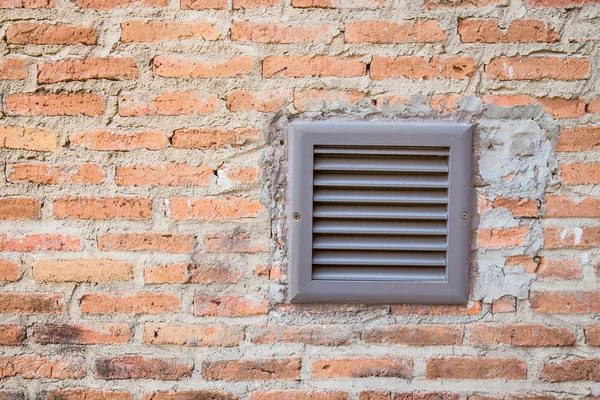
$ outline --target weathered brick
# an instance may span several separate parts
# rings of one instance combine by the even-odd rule
[[[22,163],[18,164],[8,164],[9,173],[8,178],[9,182],[18,183],[51,184],[51,185],[64,184],[99,184],[103,182],[104,178],[104,173],[102,167],[96,163],[76,164],[54,164],[32,163]]]
[[[104,379],[108,380],[117,379],[148,379],[172,381],[173,380],[179,380],[191,376],[194,366],[193,360],[182,357],[149,357],[134,355],[125,355],[117,358],[104,357],[96,359],[95,364],[95,377],[98,379]]]
[[[136,165],[117,166],[115,174],[115,183],[120,186],[206,186],[214,175],[212,168],[207,166],[194,166],[187,164],[134,164]]]
[[[600,127],[594,126],[579,126],[574,128],[566,128],[562,130],[558,143],[556,145],[556,152],[574,152],[600,149]]]
[[[295,25],[279,22],[235,21],[232,26],[231,37],[233,41],[247,41],[263,43],[331,43],[333,38],[334,30],[333,26],[329,24],[313,24]]]
[[[587,106],[587,112],[591,114],[600,114],[600,95],[592,99]]]
[[[104,151],[125,151],[141,149],[154,150],[161,150],[166,148],[168,140],[163,131],[156,130],[138,131],[106,130],[89,130],[85,131],[79,131],[72,134],[69,139],[70,147]]]
[[[531,292],[530,306],[533,311],[538,313],[557,314],[577,314],[600,313],[600,293],[591,291],[592,292],[577,291],[573,292],[563,291],[554,292],[550,291],[543,292],[537,291]]]
[[[176,130],[172,138],[172,143],[174,147],[188,149],[214,149],[228,146],[239,147],[258,141],[263,131],[257,129],[245,128],[243,129],[184,129]]]
[[[167,314],[177,312],[180,308],[180,300],[177,296],[167,293],[127,292],[125,293],[92,293],[84,294],[81,298],[81,309],[83,313],[90,314]]]
[[[225,283],[230,284],[238,282],[244,273],[237,273],[225,266],[213,266],[193,264],[171,264],[157,267],[146,266],[144,273],[145,282],[150,284],[173,283],[191,283],[196,284],[201,283],[205,284],[214,283]]]
[[[0,148],[11,149],[18,149],[34,151],[51,152],[55,151],[57,147],[57,138],[53,133],[46,130],[34,128],[30,128],[18,126],[0,126]]]
[[[280,77],[311,77],[309,76],[322,77],[328,76],[337,77],[347,77],[362,76],[366,74],[366,64],[356,57],[336,57],[317,55],[319,56],[290,56],[273,56],[265,58],[263,62],[263,75],[265,78]]]
[[[266,315],[268,311],[268,301],[267,297],[256,296],[230,295],[225,295],[216,297],[205,295],[197,295],[194,299],[194,315],[201,316],[218,316],[237,317],[255,315]]]
[[[527,274],[533,274],[537,272],[538,266],[538,262],[536,262],[532,256],[509,256],[505,258],[505,267],[519,267],[523,268],[523,272]]]
[[[80,357],[69,357],[63,356],[45,357],[40,355],[33,354],[10,357],[0,357],[0,378],[19,376],[26,379],[36,379],[40,378],[55,379],[82,379],[85,375],[84,359]]]
[[[126,21],[121,24],[121,40],[124,43],[141,42],[151,42],[174,41],[193,40],[202,39],[212,41],[217,40],[221,34],[218,24],[199,19],[195,20],[183,22],[171,21],[144,21],[134,20]]]
[[[202,60],[186,57],[166,55],[158,55],[153,60],[153,75],[162,77],[173,78],[189,77],[190,78],[217,78],[240,77],[250,74],[253,69],[253,61],[252,57],[246,56],[235,56],[226,60],[216,59],[212,59]]]
[[[27,9],[44,8],[50,8],[54,7],[54,0],[0,0],[0,8],[11,8],[18,9],[23,8]],[[8,398],[4,400],[9,400]]]
[[[240,381],[275,380],[299,380],[300,376],[301,363],[300,359],[274,359],[270,360],[240,360],[218,361],[206,361],[202,363],[202,374],[205,379],[210,380]]]
[[[232,0],[232,5],[233,9],[255,8],[270,7],[278,5],[281,3],[281,0]]]
[[[508,80],[529,80],[550,79],[563,80],[567,81],[585,79],[588,77],[590,70],[590,61],[586,58],[533,57],[502,57],[493,59],[485,68],[486,73],[491,79]]]
[[[256,110],[255,111],[268,113],[271,112],[275,112],[291,103],[293,96],[293,92],[290,90],[284,90],[262,91],[240,90],[235,90],[229,93],[227,97],[227,107],[231,112],[250,111]]]
[[[484,345],[505,344],[517,346],[538,347],[549,347],[574,346],[574,335],[568,328],[556,328],[532,324],[512,324],[504,326],[497,326],[481,324],[474,324],[471,329],[471,343],[477,345]]]
[[[600,325],[589,325],[585,327],[585,343],[590,346],[600,346]]]
[[[258,167],[251,166],[249,167],[234,165],[225,165],[219,168],[217,181],[221,184],[229,185],[233,182],[244,183],[254,183],[258,182],[260,171]]]
[[[124,324],[62,324],[46,323],[34,325],[33,338],[36,342],[43,344],[79,344],[83,345],[102,344],[124,344],[128,342],[131,337],[131,334],[128,325]]]
[[[459,103],[466,97],[461,94],[450,93],[452,94],[438,95],[430,96],[429,101],[429,106],[433,109],[442,114],[448,114],[457,111]]]
[[[4,390],[0,391],[0,400],[24,400],[25,398],[24,393],[19,391],[7,391]]]
[[[282,399],[293,400],[348,400],[348,393],[341,391],[316,391],[294,390],[272,391],[264,391],[260,390],[251,393],[250,400],[278,400]]]
[[[38,65],[38,74],[37,78],[39,83],[52,83],[68,81],[83,81],[93,79],[124,80],[131,80],[139,77],[139,71],[133,58],[121,57],[106,57],[104,58],[93,58],[66,60],[53,63],[42,63]]]
[[[530,229],[529,226],[521,226],[517,227],[505,228],[480,229],[480,230],[477,236],[477,245],[481,248],[489,249],[510,247],[521,246],[525,245],[525,238]]]
[[[147,7],[164,7],[168,5],[169,1],[167,0],[74,0],[78,6],[84,9],[104,10],[108,10],[122,8],[126,8],[134,6],[137,8],[144,6]]]
[[[317,346],[337,346],[348,345],[350,340],[351,335],[349,331],[338,326],[309,325],[297,326],[268,325],[266,326],[256,326],[250,331],[251,342],[257,344],[282,343],[302,343]]]
[[[526,0],[525,3],[532,7],[540,7],[563,8],[568,8],[581,7],[586,4],[591,4],[598,3],[598,0]]]
[[[243,341],[245,336],[243,326],[225,325],[179,325],[157,324],[145,324],[144,329],[143,341],[147,344],[211,347],[215,346],[224,347],[232,347],[237,346]]]
[[[491,358],[466,358],[451,357],[447,358],[436,358],[428,359],[426,363],[426,378],[431,379],[493,379],[524,380],[527,376],[527,370],[526,365],[523,361],[512,358],[497,359]]]
[[[577,118],[585,115],[585,100],[578,98],[568,99],[556,97],[536,97],[525,95],[487,95],[482,97],[484,103],[488,104],[492,104],[505,107],[511,107],[529,105],[540,105],[551,117],[559,119],[566,118]]]
[[[152,203],[152,199],[145,197],[113,197],[101,198],[79,197],[56,198],[53,203],[55,218],[60,219],[64,218],[87,219],[149,219],[151,215]]]
[[[22,80],[26,79],[28,75],[27,68],[27,63],[26,59],[22,58],[10,57],[2,57],[0,60],[0,80]]]
[[[464,326],[424,325],[393,325],[391,326],[381,326],[366,328],[362,333],[361,339],[366,342],[380,344],[400,344],[412,346],[438,346],[457,345],[462,344],[464,332]]]
[[[6,325],[0,325],[0,345],[5,346],[15,345],[19,345],[23,343],[27,337],[26,328],[22,326],[14,324],[8,324]]]
[[[492,301],[492,313],[496,314],[497,313],[511,313],[516,312],[517,308],[517,300],[515,296],[509,295],[505,295],[496,300]]]
[[[458,29],[462,43],[526,43],[530,42],[547,43],[557,42],[560,38],[552,25],[541,20],[529,19],[515,20],[510,23],[505,31],[499,25],[499,21],[492,19],[466,19],[460,21]]]
[[[35,116],[39,115],[54,116],[75,116],[79,115],[90,116],[98,116],[104,114],[104,105],[102,96],[98,94],[88,93],[75,93],[71,94],[14,94],[8,95],[6,102],[6,110],[8,114],[17,115],[26,115]]]
[[[360,393],[359,400],[460,400],[461,397],[459,393],[439,392],[418,392],[402,393],[382,391],[364,391]]]
[[[305,111],[314,107],[321,107],[327,104],[343,104],[348,105],[361,103],[365,98],[364,92],[358,91],[333,91],[329,90],[313,89],[314,90],[299,91],[295,91],[294,96],[294,107],[300,111]]]
[[[385,95],[383,96],[377,97],[376,102],[376,107],[393,107],[399,104],[407,104],[411,102],[411,99],[403,96],[393,95]]]
[[[226,197],[209,197],[193,199],[185,198],[169,198],[167,208],[167,217],[178,220],[222,220],[252,217],[256,216],[263,208],[259,200],[255,199],[248,199],[241,197],[228,196]]]
[[[13,282],[19,280],[21,277],[21,269],[19,264],[15,262],[7,260],[0,259],[0,281],[5,282]]]
[[[312,362],[313,375],[313,379],[354,378],[379,377],[402,378],[412,378],[412,360],[407,358],[398,358],[384,357],[382,358],[354,358],[317,360]]]
[[[54,24],[34,22],[26,22],[15,22],[10,25],[6,32],[7,43],[24,45],[29,44],[40,44],[44,45],[53,44],[59,44],[63,45],[78,44],[91,45],[96,44],[96,30],[91,27],[87,27],[79,25],[72,25],[61,23]]]
[[[39,219],[40,215],[41,204],[39,200],[25,197],[6,197],[4,198],[0,198],[0,220],[16,220]]]
[[[559,400],[562,398],[557,396],[552,395],[548,395],[533,393],[526,393],[522,394],[494,394],[486,395],[476,394],[468,396],[467,400]]]
[[[586,358],[579,358],[575,359],[567,360],[560,363],[555,363],[551,362],[545,363],[539,376],[540,379],[549,382],[583,381],[581,380],[600,382],[600,359]]]
[[[596,184],[600,183],[600,163],[594,162],[575,162],[571,163],[563,163],[559,164],[560,170],[560,178],[563,183],[567,185],[575,185]]]
[[[106,391],[94,389],[86,389],[83,388],[79,389],[54,389],[50,390],[46,400],[133,400],[131,393],[122,391]]]
[[[424,5],[426,9],[454,8],[462,9],[463,8],[472,8],[476,7],[479,8],[483,7],[492,6],[503,2],[503,0],[425,0]]]
[[[424,315],[453,315],[458,316],[477,315],[481,313],[481,302],[477,301],[467,305],[432,305],[410,304],[392,305],[392,313],[396,315],[407,315],[411,314]]]
[[[186,391],[183,390],[179,391],[158,391],[147,393],[142,396],[142,400],[240,400],[239,397],[232,395],[234,394],[213,390],[202,390]]]
[[[437,78],[454,79],[463,79],[472,77],[477,67],[475,60],[470,57],[444,56],[434,56],[429,59],[421,56],[402,56],[397,58],[378,56],[374,56],[371,63],[370,75],[372,80],[394,79],[398,78],[417,79],[433,79]]]
[[[516,217],[533,217],[537,216],[538,210],[538,206],[537,201],[529,199],[517,198],[506,198],[501,196],[495,198],[493,202],[493,208],[503,208],[507,209]]]
[[[139,116],[162,115],[186,115],[197,114],[206,115],[215,111],[219,104],[218,98],[214,95],[204,95],[202,96],[195,92],[167,92],[160,94],[156,94],[145,92],[124,92],[119,97],[119,115],[128,117]]]
[[[537,272],[537,278],[540,280],[552,279],[550,280],[563,279],[568,280],[581,278],[581,263],[579,259],[550,259],[547,257],[541,257]]]
[[[292,0],[291,5],[296,8],[330,8],[353,9],[375,9],[385,7],[385,0]]]
[[[35,261],[33,267],[33,274],[36,282],[104,282],[128,280],[133,279],[132,270],[133,263],[125,261],[94,259],[78,259],[76,260],[43,260]]]
[[[367,21],[347,22],[346,21],[344,39],[346,43],[413,43],[415,42],[428,43],[440,42],[446,39],[446,33],[440,26],[438,21],[430,20],[406,21],[396,23],[384,20],[365,20]]]
[[[225,9],[227,6],[227,0],[181,0],[181,9],[186,10],[197,10],[218,9]]]
[[[181,253],[192,252],[194,245],[194,237],[190,235],[182,234],[160,233],[149,232],[145,233],[117,233],[98,235],[98,248],[102,251],[161,251],[173,253]]]
[[[600,226],[580,227],[574,227],[546,226],[543,231],[544,247],[548,249],[561,248],[588,248],[600,246]]]
[[[546,195],[546,211],[545,216],[548,217],[560,218],[579,217],[595,218],[600,217],[600,199],[587,196],[550,195]]]
[[[236,229],[226,232],[217,232],[207,234],[205,238],[205,244],[207,251],[211,252],[234,253],[256,253],[268,251],[269,243],[266,241],[257,239],[248,231]]]
[[[15,252],[28,252],[51,251],[79,251],[81,248],[81,242],[79,238],[72,236],[55,233],[45,234],[15,235],[8,235],[4,233],[0,233],[0,251]]]

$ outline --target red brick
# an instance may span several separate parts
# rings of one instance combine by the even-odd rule
[[[281,2],[281,0],[232,0],[232,5],[233,9],[255,8],[270,7],[279,5]]]
[[[237,229],[231,230],[233,231],[211,233],[206,235],[205,244],[207,251],[211,252],[234,253],[255,253],[264,252],[268,250],[269,245],[268,241],[260,241],[252,236],[250,232]]]
[[[514,324],[503,326],[496,326],[481,324],[474,324],[471,329],[471,343],[477,345],[483,345],[506,344],[515,346],[538,347],[549,347],[574,346],[574,335],[568,328],[555,328],[532,324]]]
[[[167,207],[167,217],[179,220],[222,220],[252,217],[256,216],[263,208],[259,200],[240,197],[226,196],[228,197],[208,197],[195,199],[183,198],[170,198]]]
[[[34,354],[30,355],[25,355],[10,357],[4,357],[0,358],[0,378],[19,376],[26,379],[36,379],[40,378],[53,379],[82,379],[85,375],[85,368],[83,358],[77,357],[67,357],[63,356],[47,357],[39,355]]]
[[[73,236],[53,233],[51,234],[35,234],[20,236],[14,236],[0,233],[0,251],[15,252],[27,252],[50,251],[77,251],[81,250],[81,243],[80,239]]]
[[[26,115],[35,116],[39,115],[54,116],[75,116],[79,115],[90,116],[98,116],[104,114],[104,103],[101,95],[89,93],[79,93],[75,94],[13,94],[7,96],[6,110],[8,114],[17,115]]]
[[[584,291],[569,292],[565,291],[561,292],[536,292],[531,293],[530,306],[533,311],[538,313],[555,314],[594,314],[600,312],[600,293],[596,292],[582,292]]]
[[[498,359],[476,357],[478,358],[453,358],[436,358],[428,359],[426,365],[426,377],[429,379],[493,379],[524,380],[527,376],[527,371],[526,364],[522,361],[514,358]]]
[[[529,199],[517,198],[512,198],[496,197],[493,202],[493,208],[503,208],[507,209],[516,217],[533,217],[537,216],[538,210],[538,205],[537,201]]]
[[[206,115],[212,113],[218,107],[219,101],[215,95],[200,96],[197,92],[167,92],[160,94],[154,94],[146,92],[127,92],[119,95],[119,115],[128,117],[137,116],[166,115],[188,115],[197,114]]]
[[[558,143],[556,145],[556,152],[574,152],[600,149],[600,127],[594,126],[579,126],[574,128],[566,128],[562,130]]]
[[[88,58],[80,60],[76,59],[61,61],[53,63],[42,63],[38,65],[38,83],[52,83],[68,81],[83,81],[93,79],[124,80],[131,80],[139,77],[139,71],[133,58],[117,57],[107,57],[105,58]]]
[[[0,345],[5,346],[15,345],[19,345],[23,343],[27,337],[26,328],[22,326],[14,324],[9,324],[7,325],[0,325]]]
[[[142,400],[239,400],[239,397],[237,397],[232,394],[220,391],[212,390],[202,390],[186,391],[180,390],[182,391],[158,391],[147,393],[142,396]]]
[[[491,6],[498,4],[503,2],[503,0],[425,0],[424,5],[426,9],[454,8],[460,9],[467,8],[472,8],[476,7],[479,8]]]
[[[448,114],[454,112],[458,110],[458,103],[466,97],[461,94],[447,94],[443,95],[434,95],[429,98],[429,106],[433,109],[442,114]]]
[[[90,130],[86,131],[79,131],[70,135],[69,142],[71,148],[80,148],[92,150],[111,151],[125,151],[141,149],[154,150],[161,150],[166,148],[168,140],[163,131],[154,130],[140,131],[104,130]]]
[[[84,345],[101,344],[124,344],[128,342],[131,337],[131,334],[128,325],[124,324],[61,324],[47,323],[34,325],[33,338],[36,342],[43,344],[80,344]]]
[[[149,219],[151,215],[152,201],[150,198],[142,197],[113,197],[101,198],[79,197],[67,197],[65,198],[59,198],[54,200],[54,216],[58,219],[68,218],[83,219]]]
[[[581,7],[586,4],[591,4],[598,3],[598,0],[526,0],[525,3],[532,7],[541,7],[564,8],[568,8]]]
[[[438,21],[431,20],[403,21],[397,23],[385,20],[365,20],[367,21],[347,22],[346,21],[344,39],[346,43],[412,43],[416,42],[429,43],[439,42],[446,39],[446,33],[440,26]]]
[[[267,297],[234,295],[226,295],[217,297],[205,295],[199,295],[194,298],[194,315],[199,316],[220,316],[235,317],[255,315],[266,315],[268,311],[268,301]]]
[[[231,112],[250,111],[256,110],[255,111],[268,113],[271,112],[275,112],[291,103],[293,96],[293,92],[289,90],[257,91],[245,90],[233,90],[227,97],[227,107]]]
[[[32,163],[23,163],[19,164],[8,164],[9,173],[8,178],[9,182],[18,183],[51,184],[51,185],[62,184],[99,184],[103,182],[104,178],[104,173],[102,167],[96,163],[76,164],[54,164]]]
[[[197,10],[218,9],[225,9],[227,6],[227,0],[181,0],[181,10]]]
[[[437,392],[422,392],[400,393],[396,393],[380,391],[364,391],[360,393],[359,400],[460,400],[461,397],[459,393]]]
[[[312,362],[313,378],[316,379],[351,378],[381,377],[400,378],[412,378],[412,359],[400,358],[382,357],[384,358],[367,358],[335,359],[317,360]]]
[[[180,309],[180,298],[172,294],[165,293],[129,292],[127,293],[92,293],[84,294],[81,299],[81,309],[83,313],[88,314],[168,314],[176,312]]]
[[[585,329],[585,343],[590,346],[600,346],[600,325],[588,325]]]
[[[330,90],[312,89],[314,90],[299,91],[295,91],[294,96],[294,105],[297,110],[302,111],[316,107],[322,107],[328,104],[343,104],[347,105],[356,104],[360,104],[365,98],[364,93],[359,91],[338,91]]]
[[[39,200],[31,198],[21,197],[7,197],[5,198],[0,198],[0,220],[15,220],[40,219],[40,211],[41,205]]]
[[[567,164],[563,163],[559,164],[560,170],[560,177],[562,182],[567,185],[575,185],[596,184],[600,183],[600,163],[594,162],[576,162]]]
[[[556,382],[577,381],[589,381],[600,382],[600,359],[593,359],[579,358],[564,361],[561,363],[555,363],[551,362],[545,363],[538,379],[554,383]]]
[[[96,30],[91,27],[87,27],[79,25],[71,25],[62,23],[52,24],[48,23],[28,22],[13,22],[8,28],[6,32],[6,39],[8,43],[25,45],[28,44],[60,44],[64,45],[77,44],[91,45],[96,44]]]
[[[172,143],[174,147],[188,149],[214,149],[228,146],[239,147],[258,141],[263,131],[257,129],[244,128],[242,129],[231,129],[227,130],[219,129],[184,129],[176,130],[172,138]]]
[[[259,391],[251,392],[250,400],[279,400],[283,399],[290,400],[348,400],[348,393],[340,391],[316,391],[294,390],[272,391],[266,392],[268,391]]]
[[[600,114],[600,96],[597,96],[591,100],[587,106],[587,112],[591,114]]]
[[[312,325],[294,326],[270,325],[253,327],[250,333],[252,343],[257,344],[284,343],[300,343],[318,346],[337,346],[348,345],[350,340],[351,334],[348,330],[335,326]]]
[[[336,77],[345,77],[364,76],[366,73],[366,65],[356,57],[349,57],[345,58],[341,57],[321,56],[273,56],[265,58],[263,62],[263,76],[267,78],[276,77],[308,77],[312,76],[321,77],[329,76]]]
[[[552,25],[541,20],[529,19],[515,20],[510,22],[506,30],[500,27],[498,20],[490,19],[466,19],[460,21],[458,29],[462,43],[472,43],[476,42],[485,43],[527,43],[531,42],[546,43],[553,43],[559,41],[559,36]]]
[[[475,60],[470,57],[444,56],[443,57],[435,56],[428,59],[421,56],[403,56],[395,58],[390,57],[374,56],[371,63],[370,75],[372,80],[394,79],[398,78],[417,79],[433,79],[437,78],[454,79],[463,79],[472,77],[477,67]]]
[[[142,21],[134,20],[126,21],[121,24],[121,40],[124,43],[141,42],[152,42],[173,41],[194,40],[201,39],[213,41],[219,39],[221,32],[218,24],[199,19],[195,20],[183,22],[169,21]]]
[[[257,183],[259,178],[260,172],[259,168],[252,166],[248,167],[233,165],[227,165],[220,167],[218,173],[218,182],[229,186],[233,180],[233,182],[244,183]]]
[[[210,380],[241,381],[274,380],[299,380],[300,376],[301,363],[300,359],[274,359],[272,360],[253,360],[205,361],[202,365],[202,374],[205,379]]]
[[[546,257],[541,257],[538,269],[537,270],[537,278],[541,280],[550,279],[565,279],[569,280],[574,279],[579,279],[582,277],[581,272],[581,262],[577,259],[567,259],[563,260],[557,259],[549,259]]]
[[[0,60],[0,80],[22,80],[26,79],[28,75],[27,68],[27,63],[26,59],[22,58],[8,57],[2,57]]]
[[[194,243],[194,237],[190,235],[182,234],[160,233],[148,232],[146,233],[130,233],[132,234],[122,233],[104,234],[98,236],[98,248],[102,251],[161,251],[173,253],[185,253],[193,251]]]
[[[47,400],[133,400],[131,393],[122,391],[105,391],[93,389],[85,389],[53,389],[48,393]]]
[[[191,376],[194,368],[194,364],[193,360],[182,357],[149,357],[134,355],[126,355],[118,357],[103,357],[95,360],[95,379],[150,379],[171,381],[178,380]]]
[[[544,248],[550,249],[557,248],[590,248],[600,246],[600,226],[582,227],[573,227],[548,226],[544,228],[543,236],[544,240]]]
[[[54,0],[0,0],[0,8],[13,8],[17,9],[22,8],[30,9],[39,8],[50,8],[54,7]],[[16,399],[3,399],[6,400],[18,400]]]
[[[529,80],[552,79],[569,81],[573,80],[586,79],[590,71],[590,61],[586,58],[533,57],[503,57],[493,59],[485,68],[486,73],[491,79],[508,80]]]
[[[513,394],[508,394],[498,395],[494,394],[490,395],[469,395],[467,400],[559,400],[563,397],[559,397],[552,395],[547,395],[532,393],[526,393],[521,395]]]
[[[138,9],[141,7],[166,7],[170,1],[166,0],[74,0],[78,6],[84,9],[104,10],[108,10],[122,8],[134,8]]]
[[[403,96],[393,95],[384,95],[386,96],[381,96],[376,99],[376,103],[377,107],[393,107],[399,104],[405,105],[410,103],[411,99]]]
[[[0,126],[0,148],[11,149],[18,149],[34,151],[51,152],[55,151],[57,147],[57,140],[55,135],[47,130],[17,126]]]
[[[564,118],[577,118],[585,115],[585,101],[579,98],[567,99],[556,97],[536,97],[525,95],[488,95],[482,97],[484,104],[493,104],[505,107],[511,107],[527,105],[540,105],[551,117],[559,119]]]
[[[227,60],[215,59],[202,60],[186,57],[166,55],[160,55],[153,58],[153,75],[162,77],[173,78],[189,77],[192,78],[217,78],[240,77],[250,74],[253,69],[253,61],[252,57],[246,56],[235,56]]]
[[[213,169],[207,166],[194,166],[187,164],[134,164],[136,165],[117,166],[115,174],[115,183],[120,186],[206,186],[214,175]]]
[[[39,260],[34,262],[33,269],[33,274],[36,282],[104,282],[128,280],[133,279],[132,271],[133,263],[125,261],[94,259],[77,259],[75,260]]]
[[[492,306],[492,313],[511,313],[516,312],[517,308],[517,300],[515,296],[509,295],[505,295],[496,300],[493,301]]]
[[[145,266],[144,278],[146,283],[154,284],[169,283],[191,283],[195,284],[224,283],[232,284],[238,282],[244,273],[236,273],[226,266],[211,266],[192,264],[173,264],[156,267]]]
[[[453,315],[458,316],[479,315],[481,312],[481,302],[477,301],[467,305],[431,305],[411,304],[393,305],[391,310],[394,315],[408,315],[412,314],[423,315]]]
[[[193,346],[208,347],[234,347],[239,345],[244,339],[245,335],[243,326],[226,325],[178,325],[156,324],[145,324],[143,340],[145,344],[165,345]]]
[[[353,9],[358,9],[362,8],[369,9],[384,8],[386,3],[385,0],[292,0],[291,5],[296,8],[330,8]]]
[[[232,26],[231,37],[233,41],[247,41],[263,43],[331,43],[334,33],[334,29],[332,25],[328,24],[313,24],[295,25],[279,22],[235,21]]]
[[[19,280],[21,277],[20,265],[18,263],[14,262],[8,260],[0,259],[0,281],[5,282],[13,282]]]
[[[365,329],[362,333],[361,339],[366,342],[380,344],[400,344],[412,346],[440,346],[457,345],[462,344],[464,332],[464,326],[424,325],[392,325],[390,326],[379,326]]]
[[[584,196],[550,195],[546,195],[546,211],[545,216],[548,217],[560,218],[564,217],[568,218],[573,217],[595,218],[600,217],[600,199]]]
[[[536,262],[532,256],[506,256],[505,259],[505,267],[519,267],[523,268],[523,272],[527,274],[532,274],[536,273],[538,266],[538,262]]]
[[[525,238],[529,231],[529,226],[520,226],[518,227],[504,228],[480,229],[480,230],[477,236],[477,244],[479,248],[484,248],[489,249],[510,247],[523,246],[525,245]]]

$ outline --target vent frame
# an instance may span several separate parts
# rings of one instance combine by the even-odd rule
[[[469,283],[469,234],[470,220],[472,144],[472,128],[471,124],[448,122],[430,122],[356,121],[333,119],[324,121],[297,120],[292,123],[289,132],[289,200],[288,204],[289,238],[289,300],[295,302],[378,303],[463,304],[468,301]],[[313,190],[314,150],[316,146],[421,147],[445,147],[449,148],[448,163],[448,199],[446,269],[446,278],[444,282],[401,281],[314,280],[312,259],[313,243]],[[463,218],[463,213],[467,213],[467,218]]]

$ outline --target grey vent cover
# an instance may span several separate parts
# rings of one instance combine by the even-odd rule
[[[465,303],[468,298],[469,239],[468,231],[471,176],[471,125],[451,123],[410,123],[337,121],[315,122],[299,121],[293,123],[290,135],[291,186],[290,219],[290,297],[292,301],[444,303]]]

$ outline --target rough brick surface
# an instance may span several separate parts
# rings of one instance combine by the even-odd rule
[[[401,344],[415,346],[434,346],[457,345],[462,343],[463,333],[463,328],[458,326],[392,326],[388,327],[382,327],[372,328],[364,331],[361,337],[364,342],[384,344],[386,343],[393,344]]]
[[[190,376],[194,367],[194,362],[185,358],[148,357],[133,355],[128,355],[115,358],[102,357],[95,361],[95,377],[101,379],[146,379],[165,380],[169,381],[174,380],[179,380]]]
[[[409,378],[412,376],[412,360],[408,359],[399,359],[387,358],[330,359],[314,361],[312,366],[313,370],[313,378],[318,379],[347,378],[382,377]]]
[[[527,324],[515,324],[504,326],[495,326],[480,324],[472,326],[471,335],[471,342],[475,344],[485,345],[502,344],[506,344],[518,346],[545,346],[549,347],[570,346],[574,345],[574,336],[572,332],[565,328],[554,328],[537,325]]]
[[[123,344],[128,342],[131,337],[131,334],[128,325],[124,324],[39,324],[34,327],[33,335],[33,339],[37,342],[44,344]]]
[[[426,376],[430,379],[496,379],[519,380],[526,379],[527,371],[526,365],[523,361],[516,359],[466,358],[449,358],[435,359],[436,358],[427,360],[427,369]]]
[[[15,183],[27,183],[56,185],[61,184],[99,184],[103,182],[104,178],[104,172],[101,166],[95,163],[79,164],[54,164],[54,165],[38,163],[21,163],[17,164],[8,164],[9,171],[8,180]]]
[[[274,359],[268,360],[239,360],[203,362],[202,367],[202,375],[208,380],[242,381],[257,380],[297,380],[300,376],[301,363],[299,359]]]
[[[132,279],[132,263],[124,261],[93,259],[83,259],[81,260],[41,260],[34,263],[33,271],[34,277],[37,282],[106,282]]]

